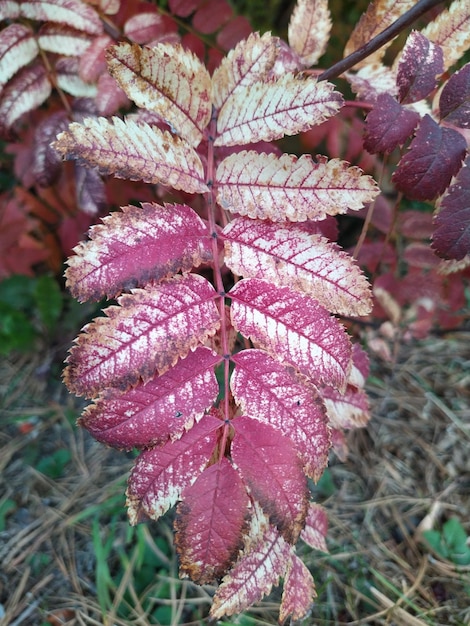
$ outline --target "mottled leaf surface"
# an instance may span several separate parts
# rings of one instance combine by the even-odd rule
[[[66,24],[76,29],[84,31],[93,35],[99,35],[104,30],[98,14],[87,4],[78,0],[37,0],[27,1],[23,0],[20,4],[21,14],[29,19]]]
[[[319,551],[328,552],[326,542],[326,538],[328,527],[328,519],[326,511],[322,506],[311,502],[309,506],[304,528],[301,534],[301,539],[311,547]]]
[[[372,154],[379,153],[389,153],[399,146],[403,145],[413,133],[421,118],[418,113],[404,107],[394,98],[388,93],[378,95],[375,106],[367,116],[365,125],[364,144],[364,148]]]
[[[324,53],[329,40],[332,23],[327,0],[298,0],[291,16],[288,29],[288,40],[290,45],[299,56],[305,66],[310,66],[316,64],[318,60]]]
[[[314,480],[318,480],[327,464],[330,445],[329,431],[324,407],[322,402],[311,387],[301,384],[290,371],[281,365],[277,360],[260,350],[244,350],[231,357],[236,366],[231,378],[231,389],[235,399],[245,414],[249,413],[251,417],[272,426],[291,439],[299,454],[303,464],[303,471]]]
[[[292,224],[279,225],[272,222],[242,218],[237,218],[224,229],[225,241],[225,263],[234,273],[247,277],[255,278],[259,276],[280,286],[288,286],[312,296],[323,306],[332,312],[347,315],[366,315],[371,309],[372,303],[368,284],[365,277],[349,255],[341,251],[337,245],[330,243],[324,238],[318,235],[311,235]]]
[[[130,523],[134,525],[150,518],[156,520],[175,504],[180,497],[182,492],[196,480],[198,475],[208,463],[217,442],[218,432],[222,422],[210,414],[206,415],[179,439],[173,442],[167,442],[164,446],[150,449],[142,452],[139,456],[129,478],[127,493],[127,504]]]
[[[250,86],[237,89],[226,101],[220,110],[217,120],[217,137],[214,142],[216,146],[242,145],[259,141],[271,141],[287,135],[293,135],[307,130],[336,114],[342,105],[343,99],[340,93],[335,91],[333,85],[325,81],[317,82],[315,78],[302,74],[285,74],[275,82],[256,82]]]
[[[288,542],[295,543],[302,529],[307,511],[307,483],[295,448],[290,439],[271,426],[243,415],[232,420],[232,424],[235,429],[235,435],[231,448],[232,457],[250,491],[268,515],[271,522]]]
[[[39,49],[33,31],[29,28],[20,24],[13,23],[9,25],[0,31],[0,90],[17,71],[25,66],[37,56]]]
[[[470,63],[467,63],[461,70],[453,74],[446,83],[440,95],[439,104],[440,115],[441,119],[449,123],[465,129],[470,128]]]
[[[79,420],[80,425],[86,428],[97,440],[114,447],[128,449],[135,447],[148,447],[164,444],[168,438],[175,439],[197,422],[217,398],[219,388],[213,368],[221,359],[206,347],[200,347],[178,361],[175,366],[160,376],[156,376],[145,384],[140,384],[124,393],[113,390],[106,390],[93,404],[89,405]]]
[[[290,616],[292,620],[299,620],[303,618],[307,615],[313,604],[315,597],[317,596],[313,578],[309,570],[299,557],[293,553],[290,560],[284,577],[283,590],[279,613],[279,621],[281,624]]]
[[[223,160],[217,168],[216,177],[217,200],[223,208],[252,218],[267,219],[274,221],[303,221],[307,219],[322,220],[328,215],[333,215],[363,208],[364,204],[371,201],[379,192],[377,185],[370,176],[363,175],[363,171],[339,159],[328,160],[324,157],[318,157],[317,163],[308,155],[303,155],[299,158],[293,155],[284,154],[280,156],[252,151],[242,151]]]
[[[119,306],[112,306],[105,310],[106,316],[97,318],[85,328],[70,351],[64,376],[65,381],[70,390],[79,395],[93,396],[106,387],[116,387],[124,391],[142,380],[149,381],[157,371],[163,373],[175,364],[178,358],[184,356],[215,332],[219,324],[219,315],[213,300],[216,293],[211,284],[201,276],[191,274],[184,277],[178,276],[156,286],[151,284],[130,294],[124,294],[118,300]]]
[[[139,106],[159,114],[171,127],[178,134],[193,146],[197,146],[200,142],[211,115],[211,79],[207,70],[193,54],[179,45],[160,43],[150,48],[125,43],[121,43],[108,49],[107,60],[109,70],[130,98]]]
[[[154,126],[129,120],[124,121],[114,116],[110,122],[104,118],[86,118],[82,124],[72,123],[67,131],[59,135],[53,146],[67,159],[76,159],[89,165],[98,167],[103,174],[114,174],[116,177],[166,185],[192,193],[203,193],[208,190],[204,180],[203,166],[198,155],[188,144],[166,131],[162,131]]]
[[[364,427],[370,419],[369,404],[367,395],[362,389],[358,389],[352,386],[348,386],[344,393],[340,393],[336,390],[328,387],[322,389],[322,396],[327,412],[328,416],[333,427],[339,429],[350,429]]]
[[[392,179],[398,189],[412,199],[423,200],[431,200],[443,192],[449,184],[452,176],[456,174],[460,167],[466,151],[466,142],[462,135],[453,129],[440,126],[427,114],[422,120],[408,151],[403,157],[393,175]]]
[[[180,561],[180,575],[187,576],[199,584],[208,584],[222,577],[237,558],[243,543],[242,538],[249,501],[245,486],[238,473],[225,457],[219,462],[214,464],[203,471],[192,485],[185,489],[182,495],[183,500],[178,507],[176,523],[176,543]]]
[[[452,65],[459,60],[470,47],[470,8],[468,0],[455,0],[450,4],[449,8],[444,10],[420,32],[443,49],[444,57],[444,70],[446,70]]]
[[[434,221],[436,228],[432,236],[433,246],[439,255],[446,259],[453,259],[460,260],[470,253],[470,157],[467,157],[453,184],[448,189],[441,202],[439,211]]]
[[[399,99],[402,104],[409,104],[423,99],[429,95],[437,85],[437,78],[443,71],[443,55],[441,47],[434,44],[419,32],[413,31],[409,36],[402,51],[398,65],[397,74],[397,82],[399,94]]]
[[[343,327],[322,307],[311,297],[298,293],[287,287],[278,287],[259,279],[242,279],[229,293],[232,300],[231,312],[233,325],[237,330],[284,363],[292,365],[314,381],[328,384],[340,388],[345,386],[351,364],[351,347],[349,339]]]
[[[21,69],[8,83],[0,94],[0,129],[8,129],[25,114],[37,108],[50,96],[52,89],[46,70],[43,64],[38,61],[35,61],[28,66]]]
[[[159,281],[181,271],[186,272],[212,258],[211,248],[207,225],[188,205],[143,203],[141,207],[130,206],[122,207],[122,212],[115,212],[103,219],[103,224],[94,226],[89,230],[90,241],[80,244],[74,249],[75,255],[68,259],[67,284],[73,296],[81,301],[89,299],[99,300],[105,295],[110,299],[123,291],[141,285],[150,280]]]

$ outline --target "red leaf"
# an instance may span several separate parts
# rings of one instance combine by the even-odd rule
[[[184,490],[181,503],[178,507],[178,516],[175,523],[176,533],[175,539],[180,560],[180,576],[189,576],[197,584],[208,584],[223,576],[235,561],[243,545],[242,536],[248,509],[249,499],[244,485],[239,475],[227,459],[223,457],[221,461],[204,470],[192,485]]]
[[[156,371],[163,373],[175,364],[178,358],[184,356],[214,333],[219,324],[219,314],[213,300],[216,293],[211,284],[202,276],[190,274],[186,276],[177,276],[157,286],[150,284],[144,289],[135,290],[132,295],[126,294],[117,299],[120,306],[112,306],[105,310],[106,317],[99,317],[85,327],[69,354],[64,379],[69,389],[78,395],[92,397],[107,387],[115,387],[125,391],[141,380],[146,381],[152,379]]]
[[[301,539],[311,547],[319,551],[328,552],[327,546],[325,541],[328,528],[328,518],[325,509],[321,506],[314,503],[310,503],[305,523],[305,526],[301,533]]]
[[[187,272],[202,262],[210,261],[212,255],[207,226],[190,206],[178,204],[161,206],[155,203],[142,203],[141,208],[133,206],[122,207],[122,212],[115,212],[103,219],[103,225],[93,226],[90,230],[91,241],[81,243],[74,250],[76,254],[67,261],[69,266],[66,272],[67,284],[74,296],[81,301],[89,299],[98,300],[106,294],[109,299],[124,291],[151,280],[160,281],[173,275],[180,271]]]
[[[217,44],[224,50],[231,50],[242,40],[248,37],[252,31],[251,25],[247,18],[243,16],[237,16],[231,20],[221,29],[217,35]]]
[[[407,104],[419,101],[427,97],[436,86],[436,78],[444,71],[442,49],[430,41],[423,35],[414,30],[409,36],[400,56],[397,72],[397,83],[400,103]]]
[[[470,126],[470,63],[467,63],[461,70],[453,74],[446,83],[441,93],[439,101],[439,106],[441,119],[451,124],[468,129]]]
[[[312,606],[315,598],[317,596],[313,578],[307,567],[297,555],[293,554],[292,555],[284,577],[284,585],[279,614],[279,621],[282,625],[289,615],[293,621],[296,621],[305,618]]]
[[[344,388],[351,366],[351,346],[350,341],[344,329],[335,318],[331,317],[315,300],[306,295],[298,293],[287,287],[277,287],[260,279],[243,279],[228,293],[232,300],[231,312],[233,325],[237,330],[273,355],[281,362],[292,365],[313,381]]]
[[[321,400],[312,389],[302,384],[285,368],[267,354],[259,350],[244,350],[231,357],[236,366],[231,379],[231,389],[237,403],[241,406],[243,413],[274,427],[292,440],[302,460],[304,472],[314,480],[318,480],[327,464],[330,445],[330,438],[325,409]]]
[[[80,58],[79,61],[79,74],[82,79],[87,82],[96,82],[100,75],[106,71],[105,49],[114,41],[106,34],[104,34],[93,39],[91,44]]]
[[[202,4],[203,0],[169,0],[169,8],[172,14],[181,17],[188,17],[192,13]]]
[[[436,229],[433,235],[433,247],[442,258],[460,260],[470,253],[470,158],[468,155],[455,181],[447,191],[441,202],[440,210],[435,218]]]
[[[193,25],[196,30],[203,34],[209,34],[214,32],[220,28],[230,19],[233,14],[233,10],[229,3],[225,0],[206,0],[203,4],[202,2],[193,17]]]
[[[271,521],[288,542],[294,543],[302,530],[307,512],[307,485],[297,453],[290,439],[273,427],[248,417],[236,417],[231,423],[235,429],[235,436],[232,442],[232,457],[254,497],[258,500]]]
[[[117,448],[148,447],[162,444],[169,438],[175,439],[197,422],[216,399],[219,389],[213,368],[221,359],[207,348],[201,347],[185,358],[178,361],[176,365],[165,373],[122,394],[114,390],[107,391],[94,403],[87,407],[79,421],[97,440]]]
[[[397,147],[404,144],[412,134],[419,122],[420,118],[419,113],[407,109],[401,105],[390,94],[386,93],[378,95],[376,104],[372,110],[367,116],[365,124],[364,147],[367,151],[373,154],[378,153],[390,153]]]
[[[144,451],[139,456],[129,478],[127,493],[128,512],[130,523],[134,525],[143,521],[148,518],[156,520],[175,504],[180,497],[183,490],[191,485],[210,460],[218,438],[218,430],[222,424],[220,420],[209,414],[205,416],[179,439],[173,442],[168,442],[164,446]]]
[[[428,114],[424,116],[408,151],[401,160],[392,178],[397,188],[411,199],[422,200],[431,200],[443,192],[449,184],[451,179],[459,170],[466,151],[466,142],[463,136],[453,129],[439,126]]]

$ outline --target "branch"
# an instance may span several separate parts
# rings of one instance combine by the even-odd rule
[[[330,80],[339,76],[370,55],[398,35],[403,30],[409,26],[428,11],[442,2],[442,0],[419,0],[414,7],[410,9],[401,16],[393,23],[383,31],[373,38],[366,44],[343,59],[333,65],[318,76],[318,80]]]

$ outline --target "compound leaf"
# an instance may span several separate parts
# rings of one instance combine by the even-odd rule
[[[85,327],[69,354],[64,377],[67,386],[77,395],[93,396],[106,387],[116,387],[124,391],[130,388],[141,380],[149,381],[157,371],[163,373],[175,364],[178,358],[184,356],[214,333],[219,325],[219,315],[213,300],[216,293],[211,284],[201,276],[190,274],[186,276],[177,276],[156,286],[151,284],[142,289],[135,289],[132,294],[124,294],[118,300],[119,306],[112,306],[105,310],[106,317],[99,317]]]
[[[69,258],[66,274],[67,284],[73,296],[80,301],[91,299],[98,300],[106,294],[110,299],[124,290],[129,290],[150,280],[157,281],[170,277],[180,271],[187,272],[201,263],[211,260],[212,256],[207,226],[191,207],[185,205],[171,204],[142,203],[141,208],[133,206],[122,207],[122,212],[114,212],[103,220],[103,225],[95,225],[90,230],[90,241],[80,244],[74,249],[75,255]]]
[[[363,208],[364,204],[371,201],[380,191],[372,177],[364,175],[360,168],[351,166],[346,162],[339,159],[328,160],[324,157],[318,157],[318,162],[314,162],[310,155],[304,155],[299,158],[293,155],[284,154],[280,156],[252,151],[243,151],[229,156],[221,162],[216,171],[216,184],[217,200],[223,208],[252,218],[267,219],[274,221],[303,221],[307,219],[322,220],[328,215],[333,215]]]

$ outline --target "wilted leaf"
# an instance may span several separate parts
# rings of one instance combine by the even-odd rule
[[[224,209],[254,218],[269,219],[276,222],[289,220],[302,222],[308,219],[321,220],[327,216],[363,208],[364,204],[373,200],[380,191],[371,176],[365,176],[359,168],[350,166],[347,162],[336,159],[328,160],[324,157],[319,157],[315,163],[309,154],[298,157],[286,154],[279,157],[274,154],[260,154],[254,151],[243,151],[228,157],[221,162],[216,172],[216,185],[217,201]]]
[[[0,31],[0,93],[2,88],[16,72],[30,63],[37,55],[39,50],[33,31],[29,28],[20,24],[11,24]]]
[[[249,501],[245,486],[238,473],[226,458],[223,458],[203,471],[192,485],[185,489],[182,495],[182,501],[178,507],[175,525],[176,531],[176,544],[180,559],[180,576],[189,576],[197,584],[208,584],[222,577],[231,567],[243,545],[242,537]]]
[[[200,276],[191,274],[183,277],[177,276],[157,286],[150,284],[144,289],[135,290],[132,295],[126,294],[117,299],[120,306],[112,306],[105,310],[106,316],[97,318],[85,328],[70,351],[64,376],[67,387],[77,395],[92,397],[107,387],[115,387],[125,391],[141,380],[145,382],[153,378],[156,372],[163,373],[175,364],[179,356],[183,357],[215,332],[219,324],[219,315],[213,300],[216,292],[207,280]]]
[[[444,10],[420,32],[435,44],[441,45],[444,55],[444,71],[460,59],[463,55],[470,47],[470,8],[467,0],[455,0],[450,4],[449,8]]]
[[[449,184],[452,177],[456,174],[460,167],[466,151],[466,142],[462,135],[453,129],[440,126],[427,114],[422,120],[408,151],[401,159],[392,179],[398,189],[412,199],[423,200],[431,200],[443,192]]]
[[[98,167],[103,174],[113,173],[116,177],[166,185],[192,193],[203,193],[209,190],[204,182],[204,171],[199,157],[193,149],[179,138],[148,124],[122,120],[114,116],[111,122],[103,118],[86,118],[82,124],[72,123],[67,131],[60,134],[53,146],[67,159],[73,158],[88,165]]]
[[[418,31],[412,31],[408,38],[400,56],[397,73],[397,84],[399,92],[399,99],[402,104],[409,104],[424,99],[436,88],[437,78],[443,71],[443,55],[441,47],[434,44]]]
[[[367,151],[373,154],[378,153],[391,153],[395,148],[404,144],[413,133],[420,120],[419,114],[404,107],[388,93],[378,95],[374,108],[367,116],[365,124],[364,147]]]
[[[453,74],[446,83],[441,93],[439,101],[439,106],[441,119],[446,122],[462,128],[468,129],[470,126],[470,63],[467,63],[461,70]]]
[[[306,295],[295,292],[287,287],[277,287],[260,279],[244,279],[237,283],[228,294],[232,299],[231,312],[233,325],[237,330],[273,355],[283,363],[292,365],[313,381],[331,385],[340,388],[344,388],[351,365],[351,345],[343,326],[312,298]]]
[[[321,400],[310,387],[302,384],[284,367],[277,361],[261,350],[244,350],[231,357],[236,366],[231,379],[231,389],[236,401],[241,407],[243,413],[272,426],[281,432],[293,442],[303,463],[303,471],[314,480],[318,480],[327,464],[330,445],[329,431],[324,407]]]
[[[220,110],[217,120],[217,137],[214,144],[220,146],[242,145],[259,141],[270,141],[288,135],[293,135],[307,130],[336,114],[344,102],[340,93],[335,91],[333,85],[325,81],[317,82],[315,78],[304,74],[285,74],[275,82],[256,82],[247,87],[239,88],[230,95]]]
[[[312,296],[323,306],[332,312],[347,315],[365,315],[371,310],[372,305],[368,282],[349,255],[341,251],[337,245],[329,242],[319,235],[310,235],[294,225],[288,223],[281,226],[272,222],[237,218],[224,229],[225,241],[225,263],[236,274],[252,278],[261,277],[280,286],[287,286]]]
[[[78,0],[37,0],[27,1],[23,0],[20,5],[22,15],[30,19],[65,24],[93,35],[98,35],[102,33],[103,27],[100,19],[97,13],[87,4]]]
[[[128,484],[127,495],[128,516],[132,526],[149,518],[156,520],[175,504],[181,496],[182,491],[194,482],[199,474],[209,462],[218,438],[218,430],[222,425],[221,421],[209,414],[205,416],[179,439],[173,442],[167,442],[164,446],[150,449],[142,452],[139,456],[131,473]]]
[[[290,616],[292,620],[299,620],[305,618],[312,607],[314,600],[317,595],[313,578],[309,570],[299,557],[293,553],[290,560],[284,577],[283,590],[279,613],[279,621],[281,624]]]
[[[203,416],[204,411],[210,407],[217,397],[219,389],[213,367],[220,361],[220,357],[212,353],[208,348],[200,347],[178,361],[175,366],[163,374],[122,394],[115,390],[108,390],[97,400],[86,408],[79,421],[97,440],[117,448],[148,447],[165,443],[168,438],[174,439],[179,437]]]
[[[161,116],[175,132],[193,146],[198,146],[211,116],[211,79],[209,73],[199,60],[189,51],[184,49],[179,45],[160,43],[151,48],[122,43],[109,48],[106,55],[109,70],[129,97],[139,106],[154,112]]]
[[[75,254],[68,261],[69,266],[66,272],[67,284],[75,298],[81,301],[89,299],[98,300],[105,295],[109,298],[115,297],[122,291],[141,285],[150,280],[157,281],[167,278],[181,271],[188,272],[194,267],[210,260],[212,256],[208,227],[198,215],[189,206],[179,204],[162,206],[154,203],[143,203],[141,208],[132,206],[122,207],[122,212],[114,212],[103,220],[103,225],[95,225],[90,230],[91,241],[79,244],[74,250]]]
[[[328,0],[298,0],[290,19],[288,30],[288,38],[290,46],[299,56],[305,66],[310,66],[316,64],[318,60],[324,53],[329,40],[332,23],[328,6]]]

